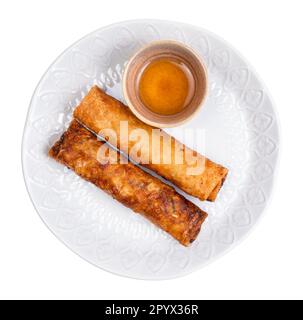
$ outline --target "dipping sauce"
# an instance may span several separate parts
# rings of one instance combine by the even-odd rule
[[[140,99],[145,106],[153,112],[162,115],[172,115],[181,112],[191,101],[194,95],[195,89],[195,85],[194,78],[189,68],[183,62],[173,58],[160,58],[151,62],[144,68],[139,80],[139,95]]]

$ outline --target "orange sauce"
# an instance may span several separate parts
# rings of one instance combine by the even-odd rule
[[[143,104],[154,113],[165,115],[172,115],[181,112],[188,104],[192,98],[194,93],[194,80],[192,74],[187,66],[183,62],[168,58],[160,58],[162,59],[155,60],[148,64],[143,71],[139,80],[139,96]]]

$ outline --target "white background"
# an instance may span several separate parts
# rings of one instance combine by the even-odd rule
[[[57,298],[98,299],[247,299],[303,298],[303,101],[303,4],[301,0],[275,1],[211,0],[207,1],[187,0],[158,0],[148,1],[136,0],[84,1],[52,0],[36,1],[32,0],[20,1],[1,1],[0,8],[0,122],[0,154],[0,299],[26,298],[31,299]],[[21,144],[23,128],[30,99],[37,83],[50,63],[68,46],[91,31],[111,23],[135,18],[154,18],[181,21],[201,26],[218,34],[236,47],[252,63],[267,85],[276,103],[281,123],[282,149],[276,186],[272,201],[263,220],[246,240],[227,255],[201,270],[188,276],[174,280],[162,281],[141,281],[119,277],[98,269],[75,255],[50,233],[41,221],[31,203],[23,181],[21,162]]]

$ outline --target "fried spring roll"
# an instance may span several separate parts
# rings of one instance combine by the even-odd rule
[[[170,154],[171,164],[164,164],[163,161],[165,155],[162,147],[160,151],[160,156],[162,163],[153,163],[152,158],[152,148],[146,149],[146,145],[152,146],[152,131],[154,128],[144,123],[134,116],[130,109],[124,105],[119,101],[108,95],[96,86],[94,86],[80,104],[74,111],[74,117],[95,133],[100,134],[101,130],[108,129],[114,130],[117,134],[116,147],[125,153],[129,155],[130,150],[135,146],[136,142],[129,140],[126,146],[121,143],[120,130],[120,125],[121,121],[128,121],[128,131],[130,132],[136,129],[143,129],[148,133],[149,139],[140,152],[150,153],[143,155],[149,159],[148,163],[140,163],[144,166],[152,170],[161,176],[170,181],[187,193],[202,200],[214,201],[226,177],[228,170],[222,166],[213,162],[205,157],[195,152],[193,154],[204,166],[199,174],[193,175],[188,175],[188,163],[179,164],[175,159],[175,150],[183,152],[182,158],[193,152],[178,141],[161,130],[161,135],[171,138],[171,145]]]
[[[90,132],[81,125],[74,119],[69,128],[48,152],[51,157],[75,171],[78,175],[92,183],[132,210],[144,216],[156,225],[166,231],[183,245],[187,246],[195,240],[200,230],[202,224],[207,217],[206,213],[179,194],[171,187],[131,163],[121,164],[119,160],[114,164],[110,163],[104,164],[100,158],[104,153],[99,152],[101,146],[108,148],[106,143],[100,141]]]

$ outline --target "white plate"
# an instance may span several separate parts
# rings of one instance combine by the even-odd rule
[[[144,279],[163,279],[181,276],[198,269],[234,246],[250,231],[263,213],[271,194],[279,147],[279,133],[276,113],[267,91],[249,64],[228,44],[216,36],[200,28],[173,22],[146,20],[119,23],[96,31],[82,39],[65,51],[51,66],[41,80],[33,96],[25,128],[23,143],[23,166],[25,179],[29,194],[37,211],[50,230],[72,250],[88,261],[105,270],[125,276]],[[72,115],[72,110],[95,83],[117,98],[122,99],[121,75],[128,58],[141,46],[151,41],[161,39],[174,39],[185,43],[195,49],[205,60],[209,73],[210,87],[207,102],[198,115],[183,127],[205,129],[206,150],[201,151],[215,161],[221,163],[230,169],[230,173],[215,203],[201,202],[196,199],[190,199],[210,214],[198,238],[190,248],[183,247],[169,236],[92,185],[79,178],[71,171],[47,157],[48,149],[67,127]],[[178,130],[173,132],[179,139]]]

